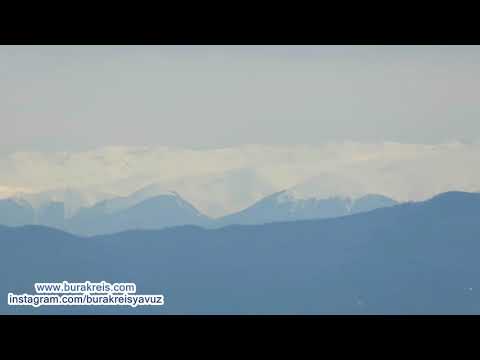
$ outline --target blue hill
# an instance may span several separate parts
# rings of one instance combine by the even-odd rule
[[[426,202],[403,204],[352,215],[322,220],[306,220],[258,225],[234,225],[216,229],[206,229],[196,226],[183,226],[154,231],[129,231],[111,235],[83,238],[43,227],[0,228],[0,288],[2,293],[32,293],[34,281],[85,281],[136,282],[139,293],[166,295],[166,307],[147,307],[134,309],[119,307],[44,307],[38,309],[0,305],[0,313],[113,313],[207,314],[480,314],[480,264],[477,257],[480,252],[480,194],[453,192],[440,195]]]

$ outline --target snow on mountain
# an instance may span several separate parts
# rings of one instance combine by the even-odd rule
[[[164,190],[174,189],[201,211],[215,217],[238,211],[269,194],[312,182],[312,190],[301,188],[290,191],[290,195],[299,198],[313,196],[319,198],[342,196],[354,197],[363,194],[382,194],[400,201],[423,200],[441,192],[456,190],[475,192],[480,190],[480,169],[477,165],[480,158],[480,144],[464,144],[457,142],[431,145],[427,144],[402,144],[389,142],[368,144],[348,142],[317,145],[247,145],[218,149],[191,149],[156,146],[148,147],[111,147],[79,152],[19,152],[0,156],[0,177],[4,188],[23,188],[36,193],[50,192],[50,189],[75,189],[96,195],[70,196],[47,196],[46,201],[62,201],[66,198],[66,210],[70,217],[81,206],[88,206],[108,198],[125,196],[150,184],[157,184]],[[37,196],[29,196],[34,206],[38,206]],[[8,190],[8,196],[13,194]]]
[[[310,199],[315,199],[322,200],[330,197],[351,198],[356,198],[366,194],[369,189],[356,179],[333,173],[322,173],[312,178],[291,188],[280,195],[277,200],[280,202],[285,201],[290,201]]]
[[[239,224],[258,224],[283,221],[291,221],[307,219],[326,218],[330,218],[349,215],[356,213],[368,211],[378,208],[392,206],[397,204],[396,200],[377,194],[367,194],[355,197],[343,195],[344,196],[328,196],[323,197],[317,191],[314,196],[309,196],[293,189],[291,190],[283,191],[270,195],[241,211],[218,219],[218,225]]]
[[[196,177],[192,177],[181,179],[165,184],[165,186],[176,189],[186,199],[193,204],[201,211],[209,216],[218,217],[230,212],[239,211],[249,206],[256,201],[278,190],[270,180],[254,169],[242,168],[219,173],[208,174]]]

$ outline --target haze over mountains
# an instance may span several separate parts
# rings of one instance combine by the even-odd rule
[[[60,307],[11,307],[0,301],[0,312],[4,314],[89,314],[141,313],[176,314],[480,314],[480,264],[477,257],[480,252],[480,194],[452,192],[438,195],[425,202],[402,204],[338,218],[273,223],[262,225],[236,225],[210,230],[195,226],[184,226],[155,231],[132,231],[86,239],[48,228],[31,226],[13,228],[0,226],[0,289],[1,293],[32,294],[34,282],[83,281],[136,282],[138,294],[165,294],[165,307]]]
[[[83,152],[61,153],[14,153],[0,157],[1,188],[3,195],[2,205],[6,214],[0,213],[0,224],[16,225],[29,224],[47,225],[81,235],[95,235],[134,229],[155,229],[186,224],[215,227],[231,224],[258,224],[270,222],[335,217],[392,205],[398,202],[419,201],[445,191],[464,191],[477,192],[480,181],[480,171],[476,161],[480,156],[480,145],[457,143],[430,145],[387,143],[369,144],[345,142],[320,145],[282,146],[249,145],[222,149],[186,149],[162,147],[111,147]]]
[[[151,184],[156,184],[166,191],[174,190],[204,214],[211,217],[220,217],[242,210],[269,195],[310,182],[314,191],[310,197],[351,196],[371,194],[381,194],[401,202],[423,200],[442,192],[455,190],[479,192],[480,170],[477,165],[480,154],[480,145],[455,142],[433,145],[420,144],[334,142],[321,145],[248,145],[217,149],[191,149],[168,147],[109,147],[86,151],[70,152],[17,152],[0,156],[0,187],[5,198],[20,193],[41,193],[52,190],[64,192],[65,187],[90,194],[79,204],[78,199],[62,196],[51,196],[51,200],[63,202],[70,216],[81,207],[90,206],[99,201],[115,197],[124,197]]]

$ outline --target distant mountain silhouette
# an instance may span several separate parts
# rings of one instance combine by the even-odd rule
[[[217,220],[219,225],[236,224],[259,224],[272,222],[322,218],[328,218],[342,216],[365,211],[369,211],[377,208],[396,205],[397,201],[381,195],[366,195],[357,199],[353,199],[345,197],[333,197],[320,199],[314,198],[297,199],[291,196],[288,191],[283,191],[271,195],[257,202],[248,208],[237,213],[226,216]]]
[[[262,225],[235,225],[209,230],[196,226],[182,226],[156,231],[131,231],[85,239],[52,229],[35,226],[13,228],[0,226],[0,292],[33,293],[33,283],[37,281],[131,281],[137,283],[137,293],[152,294],[163,293],[166,297],[166,307],[146,307],[133,309],[125,307],[8,307],[5,302],[0,302],[0,313],[86,313],[229,314],[480,314],[480,261],[480,194],[449,192],[424,202],[403,204],[336,218],[273,223]]]
[[[30,204],[23,200],[10,198],[12,199],[0,199],[0,223],[3,225],[14,226],[18,226],[30,224],[33,224],[35,220],[34,211]]]
[[[35,224],[41,224],[50,227],[61,229],[65,229],[65,207],[63,202],[50,202],[38,208],[35,213],[36,215],[36,219]]]
[[[65,199],[71,205],[91,201],[101,193],[88,193],[69,189],[29,195],[28,200],[18,199],[3,200],[5,205],[14,210],[0,212],[0,224],[15,226],[29,224],[46,226],[68,231],[75,234],[88,236],[111,233],[134,229],[154,229],[182,225],[198,225],[206,227],[219,227],[231,224],[259,224],[271,222],[336,217],[396,204],[395,200],[379,195],[367,195],[355,200],[345,197],[334,197],[322,199],[313,198],[299,199],[291,197],[289,192],[285,191],[268,196],[242,211],[217,219],[212,219],[201,213],[174,191],[168,191],[160,184],[153,184],[139,190],[128,196],[108,198],[90,206],[81,207],[73,213],[66,208],[66,202],[51,199]]]
[[[167,190],[159,184],[151,184],[127,196],[123,197],[115,197],[101,202],[95,205],[102,208],[104,212],[111,213],[127,209],[136,205],[146,200],[162,195],[171,195],[180,196],[175,192]]]
[[[123,205],[115,199],[102,202],[90,208],[83,208],[72,218],[67,220],[65,228],[72,233],[86,235],[92,235],[112,233],[135,229],[159,229],[167,227],[189,224],[198,225],[209,226],[211,220],[197,210],[190,204],[183,200],[178,194],[172,193],[153,197],[142,201],[130,207],[123,208],[122,205],[129,206],[125,204],[130,199],[120,199],[125,201]],[[116,206],[120,205],[117,210],[111,207],[113,201]]]

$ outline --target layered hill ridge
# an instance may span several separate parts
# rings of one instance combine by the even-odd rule
[[[69,313],[93,313],[219,314],[480,314],[480,291],[478,255],[480,251],[480,194],[449,192],[423,202],[402,204],[336,218],[282,222],[259,225],[234,225],[216,229],[206,229],[196,226],[181,226],[162,230],[132,231],[83,239],[57,230],[36,226],[0,227],[0,274],[5,274],[0,282],[2,292],[32,293],[33,282],[102,280],[113,282],[121,280],[136,282],[138,294],[165,294],[167,306],[161,307],[44,307],[36,309],[29,307],[11,307],[0,303],[0,313]]]
[[[89,206],[81,207],[70,217],[64,202],[56,201],[47,201],[48,197],[32,195],[29,199],[35,199],[34,206],[25,200],[5,200],[5,205],[11,201],[16,204],[17,220],[13,221],[9,217],[3,222],[0,211],[0,224],[15,225],[33,224],[49,226],[68,231],[75,234],[88,236],[111,233],[134,229],[160,229],[166,227],[182,225],[197,225],[205,227],[219,227],[230,224],[259,224],[270,222],[343,216],[353,213],[372,210],[376,208],[395,205],[396,201],[380,195],[370,194],[357,198],[334,196],[325,198],[311,197],[298,198],[294,190],[283,191],[270,195],[241,211],[221,218],[212,218],[203,214],[193,205],[184,199],[181,195],[158,184],[152,184],[135,192],[128,196],[108,198]],[[67,193],[76,194],[72,189]]]
[[[350,179],[324,174],[286,190],[274,193],[263,198],[242,210],[219,218],[212,218],[204,214],[179,194],[159,183],[149,185],[127,196],[115,196],[97,191],[91,193],[69,189],[45,192],[40,194],[29,194],[24,198],[18,197],[0,200],[0,224],[15,226],[34,224],[57,228],[74,234],[91,236],[118,232],[135,229],[155,229],[183,225],[196,225],[208,228],[213,228],[236,224],[240,225],[339,217],[396,205],[397,201],[387,196],[363,192],[365,188]],[[82,206],[72,215],[68,209],[74,202],[78,206],[83,202],[93,205]],[[447,193],[438,197],[447,196],[451,193]]]

